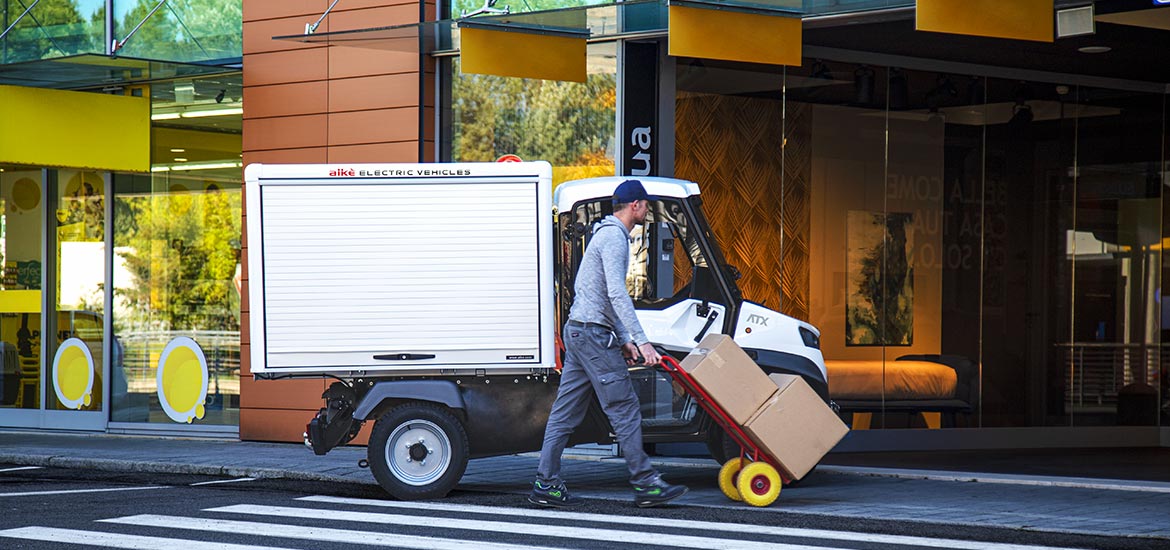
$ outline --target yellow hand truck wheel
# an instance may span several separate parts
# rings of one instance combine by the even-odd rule
[[[762,507],[770,505],[778,498],[782,487],[782,479],[774,467],[764,462],[754,462],[743,467],[738,476],[736,487],[743,501],[753,506]]]
[[[718,484],[721,491],[730,499],[734,501],[741,501],[742,499],[739,491],[736,485],[737,477],[740,472],[744,461],[740,456],[729,460],[721,467],[718,476]]]

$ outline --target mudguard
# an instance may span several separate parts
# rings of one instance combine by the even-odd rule
[[[459,388],[455,382],[447,380],[395,380],[378,382],[364,394],[354,410],[353,419],[361,421],[366,421],[382,402],[388,399],[405,399],[417,401],[428,401],[442,404],[451,409],[465,409],[464,401]]]

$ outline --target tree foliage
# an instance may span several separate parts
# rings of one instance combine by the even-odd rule
[[[241,196],[237,190],[200,193],[174,193],[119,196],[115,206],[115,248],[133,279],[130,285],[120,285],[115,291],[119,308],[129,313],[116,320],[121,330],[132,328],[144,330],[238,330],[238,299],[233,281],[239,257],[239,240],[241,233]]]
[[[516,154],[527,160],[546,160],[557,166],[592,165],[602,163],[612,167],[612,145],[615,128],[616,80],[614,74],[591,74],[584,83],[536,80],[467,74],[460,74],[456,63],[452,87],[453,135],[452,158],[458,161],[491,161],[505,154]]]

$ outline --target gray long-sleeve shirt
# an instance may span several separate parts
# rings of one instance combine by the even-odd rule
[[[638,345],[649,342],[635,314],[633,303],[627,292],[625,281],[628,268],[630,237],[629,231],[619,219],[610,215],[597,224],[578,271],[574,287],[575,297],[569,316],[571,320],[602,324],[613,328],[617,336],[623,343],[631,341]]]

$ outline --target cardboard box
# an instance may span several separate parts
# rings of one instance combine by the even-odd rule
[[[715,402],[725,410],[737,424],[742,425],[777,391],[777,387],[748,355],[727,335],[713,334],[705,337],[699,344],[681,363],[682,369],[694,377],[699,386],[711,396]]]
[[[773,374],[768,377],[778,389],[744,425],[745,432],[769,455],[776,459],[788,476],[794,479],[802,479],[850,430],[799,375]]]

